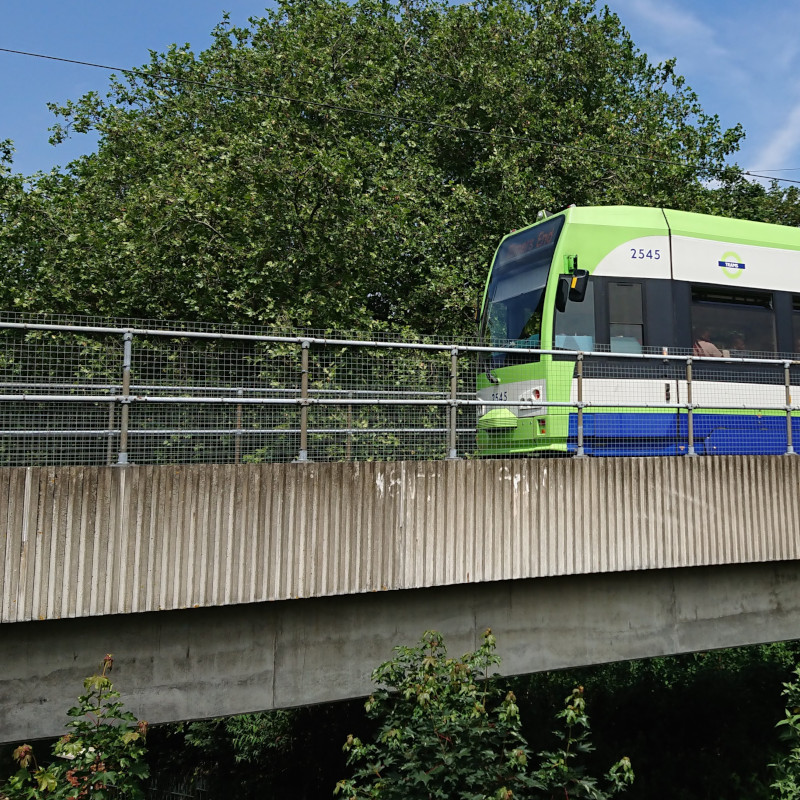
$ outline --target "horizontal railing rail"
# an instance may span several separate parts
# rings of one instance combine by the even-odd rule
[[[0,321],[0,466],[258,462],[263,461],[449,459],[481,454],[476,438],[479,417],[498,407],[518,417],[569,414],[569,453],[585,456],[590,439],[593,453],[624,448],[626,440],[657,440],[660,448],[688,455],[713,452],[723,438],[742,435],[746,452],[757,451],[759,435],[768,443],[767,452],[795,453],[793,441],[800,430],[800,404],[792,400],[796,388],[800,400],[800,360],[793,357],[702,357],[674,350],[636,353],[548,350],[514,345],[492,346],[477,342],[398,341],[330,335],[305,335]],[[492,399],[492,385],[475,395],[479,373],[489,376],[503,354],[523,368],[519,356],[571,362],[571,369],[551,372],[550,383],[536,399],[519,391]],[[776,418],[786,417],[780,446],[776,445]],[[503,429],[487,432],[496,453]],[[613,430],[607,422],[617,413],[626,415]]]

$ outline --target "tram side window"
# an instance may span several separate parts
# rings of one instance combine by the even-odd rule
[[[610,282],[608,286],[610,352],[642,353],[644,325],[642,289],[641,283],[625,282]]]
[[[590,278],[583,302],[568,302],[564,312],[556,311],[554,344],[556,349],[563,349],[589,352],[595,349],[596,334],[594,296],[594,284]]]
[[[692,292],[691,320],[694,350],[701,355],[716,355],[718,351],[723,356],[770,354],[776,353],[775,318],[771,294],[757,291],[732,291],[719,288],[693,287]]]
[[[796,354],[800,354],[800,296],[794,296],[792,299],[792,324],[793,346],[793,352]]]

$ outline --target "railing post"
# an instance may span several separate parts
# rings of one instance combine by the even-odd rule
[[[308,408],[309,386],[309,357],[310,341],[305,339],[301,341],[301,381],[300,404],[300,444],[299,453],[295,463],[304,463],[308,461]]]
[[[581,457],[585,456],[584,447],[584,428],[583,405],[583,372],[584,356],[583,352],[578,352],[576,366],[577,390],[577,446],[576,457]]]
[[[790,370],[791,362],[787,360],[784,364],[785,394],[786,410],[786,430],[787,444],[786,455],[794,455],[795,453],[793,446],[792,417],[791,379]]]
[[[348,404],[346,407],[346,425],[347,429],[346,440],[346,449],[345,453],[346,461],[351,461],[352,457],[353,431],[353,414],[352,405]],[[347,395],[348,399],[352,399],[354,395],[352,391],[348,391]]]
[[[107,454],[106,461],[109,466],[113,465],[114,436],[115,422],[115,415],[116,405],[114,401],[108,402],[108,424],[107,447]]]
[[[242,432],[243,410],[242,404],[238,403],[236,407],[236,423],[235,446],[235,463],[241,463],[241,448]],[[237,391],[237,397],[243,397],[244,391],[240,387]]]
[[[696,454],[694,443],[693,420],[693,408],[692,375],[692,356],[687,358],[686,372],[687,388],[687,401],[686,405],[687,411],[687,433],[688,441],[687,456],[695,456]]]
[[[122,384],[122,394],[120,398],[121,409],[120,420],[120,440],[118,454],[117,466],[128,466],[128,445],[129,413],[131,400],[130,393],[133,333],[126,331],[123,336],[123,361]]]
[[[450,369],[450,390],[449,423],[449,452],[446,460],[458,460],[457,446],[458,390],[458,366],[459,348],[454,346],[451,350]]]

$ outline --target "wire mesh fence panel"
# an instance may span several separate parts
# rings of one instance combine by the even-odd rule
[[[340,337],[209,330],[146,330],[57,326],[33,330],[0,324],[0,466],[88,464],[258,463],[275,461],[422,460],[480,456],[579,455],[610,456],[794,452],[793,442],[800,437],[800,406],[793,405],[792,393],[800,396],[800,362],[746,358],[708,359],[689,354],[538,351],[513,346],[490,351],[471,342],[360,340]]]
[[[416,405],[411,407],[396,405],[381,405],[377,404],[338,407],[324,406],[314,407],[309,413],[309,458],[320,461],[363,460],[393,461],[398,460],[433,460],[447,457],[448,438],[447,407]]]
[[[134,339],[131,363],[131,391],[136,397],[131,406],[129,460],[134,463],[230,463],[293,460],[298,454],[298,405],[301,377],[300,348],[296,343],[231,340],[211,341],[181,337],[176,339]]]
[[[700,364],[693,369],[691,392],[693,406],[693,432],[696,452],[707,455],[732,453],[747,454],[780,454],[788,451],[786,416],[787,396],[784,369],[778,365],[749,364],[707,365]],[[681,388],[688,395],[688,382],[683,381]]]
[[[680,452],[682,440],[679,422],[678,405],[681,399],[676,387],[684,367],[680,362],[649,360],[626,360],[619,358],[587,359],[584,370],[583,401],[588,404],[584,409],[584,421],[583,432],[585,453],[591,455],[674,455]]]
[[[147,390],[147,394],[169,396],[185,391],[195,396],[235,396],[237,391],[245,390],[255,396],[294,397],[299,388],[301,347],[296,343],[227,339],[211,341],[204,339],[135,336],[132,344],[131,373],[132,387]]]
[[[315,460],[389,460],[434,459],[447,456],[447,406],[435,404],[446,401],[449,390],[449,355],[440,351],[420,351],[349,345],[329,348],[312,347],[309,368],[309,396],[313,403],[309,413],[309,457]]]
[[[55,330],[51,331],[30,331],[18,329],[0,329],[0,392],[10,389],[21,392],[47,394],[68,389],[74,394],[82,390],[86,393],[106,392],[113,394],[119,391],[122,374],[122,334],[98,334]]]
[[[115,403],[3,401],[0,405],[0,466],[53,466],[78,464],[96,466],[114,464],[117,459],[119,430],[116,426],[117,408]]]
[[[194,776],[175,775],[166,771],[151,778],[145,794],[149,800],[207,800],[212,796],[206,777],[202,775]]]
[[[122,360],[122,337],[59,331],[29,331],[13,329],[0,331],[0,437],[0,466],[87,464],[98,465],[113,463],[116,459],[118,412],[116,398],[121,388]]]

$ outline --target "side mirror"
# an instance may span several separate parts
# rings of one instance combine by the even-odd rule
[[[569,278],[570,282],[568,294],[568,300],[575,302],[582,302],[585,298],[589,276],[589,272],[584,269],[577,269],[569,276],[563,276]]]

